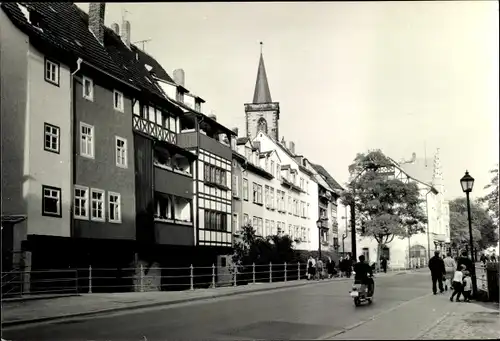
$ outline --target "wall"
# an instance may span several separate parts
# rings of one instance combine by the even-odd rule
[[[243,197],[242,174],[243,169],[242,164],[237,158],[233,157],[232,164],[232,175],[233,179],[232,186],[232,192],[233,196],[232,201],[232,216],[233,214],[232,223],[232,232],[233,234],[240,229],[243,225]],[[237,193],[237,197],[235,196]]]
[[[71,233],[70,228],[72,191],[71,180],[72,166],[70,161],[72,151],[71,128],[71,82],[70,71],[67,66],[60,63],[59,86],[46,82],[44,76],[45,56],[31,46],[28,53],[28,91],[29,133],[29,147],[25,149],[27,162],[25,164],[25,177],[28,177],[28,191],[27,195],[28,205],[28,234],[47,235],[69,237]],[[42,216],[42,185],[56,187],[61,189],[61,218]],[[44,151],[44,122],[60,128],[60,149],[59,153]],[[53,61],[58,62],[53,57]]]
[[[262,118],[266,120],[268,129],[267,134],[272,137],[277,141],[279,137],[279,107],[278,103],[267,103],[265,104],[245,104],[246,124],[246,128],[247,136],[251,139],[255,138],[258,132],[257,130],[258,124],[259,119]]]
[[[318,242],[316,222],[318,218],[318,189],[317,185],[311,177],[300,170],[296,161],[268,136],[260,132],[254,140],[260,142],[261,147],[261,151],[266,151],[275,150],[280,161],[280,166],[289,165],[294,169],[298,170],[297,179],[304,178],[304,181],[309,181],[308,193],[303,192],[299,194],[295,191],[289,189],[281,184],[281,180],[274,178],[270,185],[276,189],[284,190],[286,195],[309,204],[308,217],[304,218],[295,216],[289,213],[288,200],[286,198],[286,207],[287,213],[283,216],[286,226],[287,231],[290,224],[306,227],[307,241],[296,245],[296,249],[303,250],[318,250]],[[281,176],[284,176],[285,172],[283,170]],[[251,190],[251,183],[248,188]]]
[[[24,158],[29,156],[29,132],[25,132],[29,124],[29,116],[27,99],[28,91],[28,66],[29,40],[27,36],[16,28],[2,10],[0,10],[0,105],[1,115],[0,119],[1,143],[1,214],[27,214],[27,204],[25,200],[29,176],[24,176],[25,167],[28,172],[29,160]],[[23,223],[15,226],[14,231],[19,233],[13,249],[20,250],[20,240],[25,239],[27,231],[27,220]]]
[[[75,184],[100,189],[106,191],[106,210],[107,208],[107,194],[109,190],[121,194],[122,223],[118,224],[106,222],[97,222],[75,219],[75,228],[83,231],[92,229],[92,237],[99,238],[135,239],[135,202],[134,137],[132,129],[132,100],[122,88],[117,88],[124,94],[124,112],[115,110],[113,104],[113,92],[114,86],[110,83],[105,83],[105,78],[88,70],[82,70],[75,83],[76,94],[75,99],[75,120],[77,126],[75,140],[76,149],[75,162],[76,171]],[[95,150],[93,159],[88,158],[80,155],[80,122],[94,126],[94,136]],[[117,167],[115,156],[116,151],[115,142],[116,135],[127,140],[127,168]],[[92,102],[83,97],[81,73],[92,79],[94,83],[94,98]]]

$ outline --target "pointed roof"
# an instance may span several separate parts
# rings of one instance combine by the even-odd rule
[[[253,104],[272,103],[270,91],[265,68],[263,56],[261,51],[259,64],[254,94],[253,100]]]

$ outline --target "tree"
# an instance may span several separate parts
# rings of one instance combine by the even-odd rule
[[[496,224],[498,224],[499,214],[499,170],[497,164],[497,168],[490,171],[493,176],[489,184],[484,187],[484,189],[490,189],[490,193],[484,197],[480,199],[480,203],[486,203],[490,214]]]
[[[495,246],[498,241],[497,226],[486,210],[477,202],[471,201],[471,215],[472,229],[474,244],[474,249],[483,250],[491,246]],[[468,221],[467,202],[466,198],[457,198],[449,202],[450,212],[450,240],[453,247],[458,248],[462,245],[469,243],[469,228]]]
[[[349,168],[351,179],[341,199],[344,205],[354,205],[357,212],[356,216],[359,223],[358,234],[373,238],[378,242],[377,259],[379,259],[382,247],[390,243],[396,236],[403,238],[417,233],[424,232],[424,225],[428,220],[421,206],[423,200],[420,195],[418,186],[415,182],[406,183],[390,177],[390,172],[394,165],[379,149],[365,154],[358,154]]]

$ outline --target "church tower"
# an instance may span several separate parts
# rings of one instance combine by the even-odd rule
[[[248,138],[253,139],[260,130],[264,132],[277,141],[279,141],[279,103],[272,101],[267,78],[262,51],[262,41],[261,44],[261,50],[256,82],[254,91],[253,102],[245,104],[246,126],[246,133]]]

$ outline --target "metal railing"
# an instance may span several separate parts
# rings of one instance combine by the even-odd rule
[[[87,268],[55,269],[24,271],[13,271],[6,273],[2,273],[2,298],[24,295],[96,293],[131,292],[162,291],[169,291],[203,289],[251,284],[283,282],[302,280],[307,278],[307,263],[293,263],[240,265],[227,267],[218,267],[214,265],[205,267],[196,267],[192,265],[188,267],[148,267],[143,265],[133,268],[95,268],[91,266]],[[387,272],[401,271],[407,268],[394,265],[387,268]],[[340,277],[341,273],[337,267],[335,277]],[[328,278],[325,266],[323,278]]]

